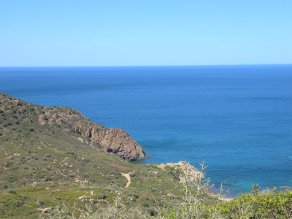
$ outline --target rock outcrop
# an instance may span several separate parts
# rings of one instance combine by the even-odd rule
[[[72,135],[72,137],[80,139],[84,142],[96,147],[104,151],[115,154],[124,159],[131,161],[140,160],[145,158],[145,154],[141,146],[133,139],[132,139],[128,133],[121,129],[115,128],[107,128],[91,121],[85,117],[78,111],[64,107],[45,107],[31,104],[4,94],[0,94],[0,111],[13,111],[18,118],[23,121],[37,124],[43,127],[47,127],[54,132],[66,132]]]
[[[157,167],[164,170],[167,167],[171,167],[177,169],[179,169],[182,173],[179,178],[179,181],[182,182],[182,183],[195,181],[204,177],[204,174],[192,165],[189,163],[185,161],[181,161],[177,163],[164,163],[157,165]]]
[[[87,136],[86,136],[90,141],[91,143],[101,145],[103,150],[107,152],[113,153],[127,160],[140,160],[145,158],[145,154],[143,150],[137,142],[130,137],[128,133],[123,130],[115,128],[99,129],[101,128],[92,128],[87,132]]]

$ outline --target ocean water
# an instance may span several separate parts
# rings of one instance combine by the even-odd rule
[[[36,104],[51,106],[67,106],[80,110],[83,114],[91,119],[108,127],[119,127],[127,130],[130,135],[138,141],[149,155],[144,163],[176,162],[182,160],[186,160],[198,167],[200,162],[204,162],[207,166],[207,175],[217,188],[222,183],[226,196],[234,196],[240,193],[250,191],[251,186],[255,183],[259,184],[263,189],[284,186],[292,186],[292,65],[256,65],[254,66],[212,66],[190,67],[149,67],[49,68],[0,68],[0,91]]]

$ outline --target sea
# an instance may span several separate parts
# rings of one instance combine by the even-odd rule
[[[251,190],[252,185],[258,184],[262,190],[275,188],[279,189],[292,186],[292,65],[245,65],[241,66],[184,66],[136,67],[0,67],[0,92],[37,104],[48,106],[65,106],[74,108],[80,111],[87,117],[108,127],[117,127],[126,130],[144,149],[149,156],[143,163],[159,163],[187,161],[199,168],[203,162],[206,167],[206,175],[215,191],[222,185],[224,194],[229,197],[233,197]]]

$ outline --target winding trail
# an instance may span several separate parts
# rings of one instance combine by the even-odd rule
[[[128,188],[130,186],[131,182],[131,178],[129,173],[125,173],[121,172],[121,175],[125,177],[127,180],[128,181],[125,187],[126,188]]]

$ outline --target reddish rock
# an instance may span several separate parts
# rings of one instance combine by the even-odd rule
[[[145,159],[145,153],[139,144],[133,139],[132,139],[128,133],[121,129],[113,128],[106,128],[98,124],[91,121],[76,110],[64,107],[45,107],[31,104],[21,100],[0,93],[0,111],[4,112],[13,110],[20,120],[32,123],[37,123],[44,128],[46,126],[54,132],[68,132],[72,138],[77,139],[81,138],[82,142],[88,142],[104,151],[115,154],[124,159],[131,161]]]

